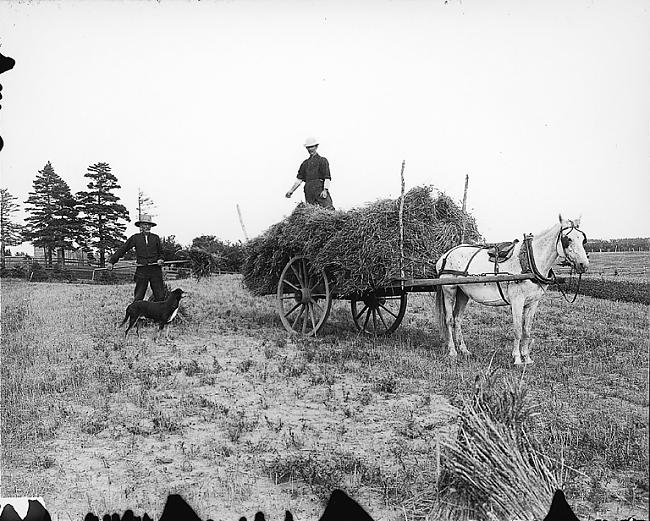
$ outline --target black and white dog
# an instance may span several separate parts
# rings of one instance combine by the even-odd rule
[[[140,300],[132,302],[126,309],[126,313],[124,318],[120,325],[123,326],[129,319],[129,324],[125,332],[125,338],[132,327],[136,324],[136,331],[139,337],[139,326],[138,321],[141,317],[153,320],[159,327],[157,337],[166,325],[170,323],[175,317],[178,311],[180,301],[184,294],[183,289],[176,289],[171,291],[167,299],[161,302],[155,302]]]

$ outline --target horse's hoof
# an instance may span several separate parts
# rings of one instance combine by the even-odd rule
[[[465,349],[466,350],[461,350],[461,353],[465,356],[471,356],[472,353],[469,350]]]
[[[515,357],[514,358],[514,365],[523,365],[523,363],[521,357],[517,357],[519,356]]]
[[[452,359],[456,359],[457,357],[457,352],[449,352],[448,355],[448,357]]]
[[[524,359],[524,364],[529,365],[535,364],[534,363],[534,362],[529,356],[525,356]]]

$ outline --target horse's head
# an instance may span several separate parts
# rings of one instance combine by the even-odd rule
[[[580,218],[575,220],[563,219],[561,215],[559,216],[560,224],[560,230],[557,242],[557,251],[559,256],[565,259],[575,268],[578,273],[582,273],[586,272],[589,266],[589,262],[585,247],[587,240],[585,233],[579,230]]]

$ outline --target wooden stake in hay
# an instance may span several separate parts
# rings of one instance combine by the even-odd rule
[[[400,278],[400,200],[384,199],[350,211],[333,211],[314,206],[301,204],[286,218],[246,245],[246,258],[243,269],[244,283],[251,292],[258,295],[275,293],[282,270],[290,258],[296,255],[304,255],[311,259],[313,268],[325,270],[335,282],[338,295],[367,292]],[[459,243],[464,222],[468,240],[480,240],[474,219],[463,211],[444,193],[432,198],[432,187],[415,187],[405,194],[403,204],[403,229],[404,275],[410,278],[429,277],[435,275],[435,262],[443,252]]]

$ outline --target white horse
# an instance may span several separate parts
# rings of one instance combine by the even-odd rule
[[[583,274],[590,264],[585,251],[586,235],[578,229],[580,220],[564,220],[560,214],[558,223],[535,236],[526,235],[523,242],[517,242],[512,250],[512,254],[507,260],[497,263],[489,259],[489,251],[495,247],[480,245],[461,245],[450,250],[441,256],[436,265],[438,277],[452,281],[458,277],[477,275],[512,274],[532,273],[536,279],[493,283],[447,284],[441,286],[437,292],[436,307],[441,337],[447,344],[450,357],[457,357],[456,344],[465,355],[470,354],[464,341],[461,326],[463,312],[470,298],[482,304],[493,306],[511,306],[514,328],[514,340],[512,354],[515,364],[533,364],[530,353],[532,322],[540,300],[553,280],[552,267],[559,258],[571,264],[577,273]]]

